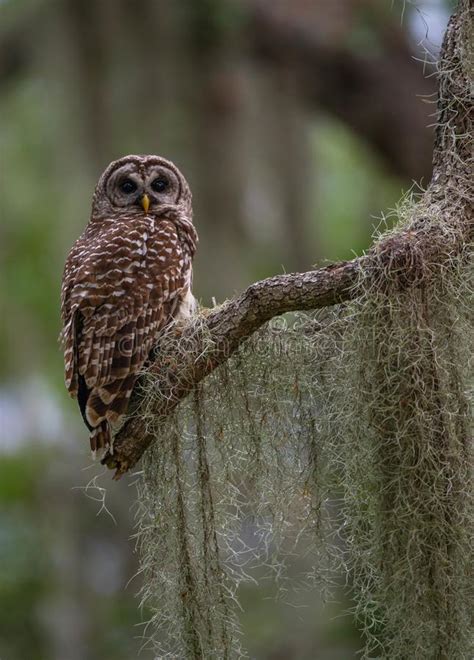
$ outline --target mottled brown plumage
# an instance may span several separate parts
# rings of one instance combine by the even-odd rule
[[[65,265],[61,294],[63,329],[61,335],[64,351],[66,385],[71,395],[78,400],[84,420],[90,431],[91,450],[110,447],[112,443],[111,429],[118,425],[127,409],[130,396],[138,375],[163,328],[179,315],[189,315],[195,305],[191,294],[192,262],[197,242],[197,235],[192,223],[191,194],[185,178],[172,163],[156,156],[127,156],[111,163],[99,179],[93,199],[91,218],[84,232],[71,249]]]

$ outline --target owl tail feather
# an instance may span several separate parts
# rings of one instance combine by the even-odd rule
[[[90,445],[91,449],[94,454],[97,450],[106,449],[110,449],[112,446],[112,440],[110,430],[108,423],[104,419],[100,425],[92,429],[90,435]]]

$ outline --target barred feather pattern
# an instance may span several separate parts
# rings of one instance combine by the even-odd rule
[[[197,242],[197,235],[191,221],[190,204],[157,206],[157,213],[146,213],[135,206],[121,210],[110,217],[97,216],[93,213],[89,225],[70,251],[64,269],[61,296],[63,329],[61,335],[64,350],[65,382],[71,396],[78,399],[84,420],[90,431],[91,450],[111,447],[112,430],[122,422],[136,379],[160,333],[177,315],[188,312],[194,300],[191,293],[192,262]]]

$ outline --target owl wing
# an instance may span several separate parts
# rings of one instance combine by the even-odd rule
[[[92,436],[96,429],[104,430],[104,423],[117,423],[125,412],[138,374],[148,356],[159,333],[173,318],[189,286],[190,264],[185,258],[172,223],[162,223],[161,232],[151,243],[147,231],[142,228],[128,229],[126,236],[115,228],[105,232],[95,242],[88,237],[74,247],[66,265],[63,287],[63,302],[66,384],[72,396],[77,396],[85,422],[91,431],[91,444],[95,448],[105,444]]]

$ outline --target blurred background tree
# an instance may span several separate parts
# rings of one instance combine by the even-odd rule
[[[87,221],[94,182],[108,161],[127,153],[159,153],[175,161],[187,176],[194,194],[195,220],[201,239],[195,270],[195,290],[205,306],[229,296],[256,279],[286,270],[304,270],[317,261],[350,257],[367,247],[380,210],[394,205],[403,190],[430,180],[434,78],[429,76],[452,4],[446,0],[426,0],[415,3],[368,0],[228,0],[99,0],[1,0],[0,5],[0,104],[3,321],[1,325],[0,600],[0,658],[9,659],[81,660],[135,658],[142,644],[134,594],[140,585],[138,579],[128,584],[136,569],[132,542],[134,489],[124,483],[107,490],[107,505],[117,522],[100,510],[101,489],[88,491],[97,499],[87,500],[81,490],[98,470],[80,470],[90,464],[84,432],[74,405],[66,399],[62,383],[62,358],[56,343],[59,326],[59,285],[65,254]],[[323,608],[317,592],[302,595],[303,609],[296,610],[266,598],[272,588],[264,586],[244,590],[242,621],[250,654],[259,658],[352,658],[361,644],[350,617],[340,615],[351,603]]]

